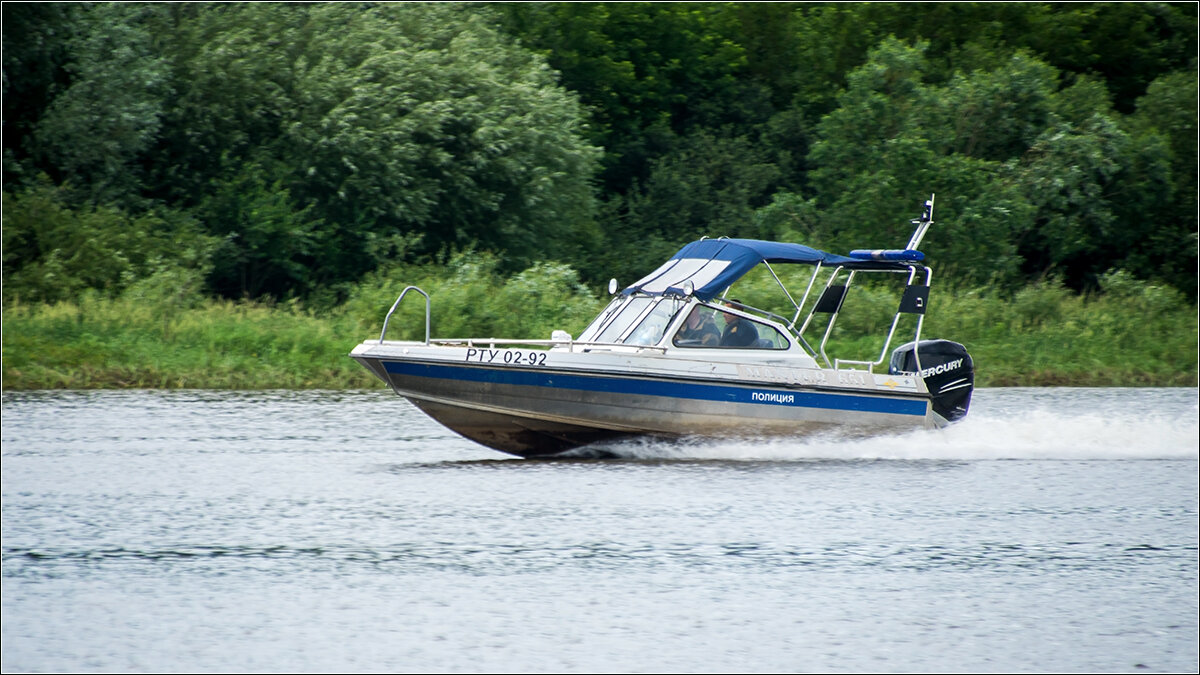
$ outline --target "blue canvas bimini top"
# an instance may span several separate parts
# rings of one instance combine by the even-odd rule
[[[745,239],[702,239],[686,245],[658,269],[624,290],[623,295],[641,292],[653,295],[680,291],[685,282],[691,281],[694,287],[694,296],[709,301],[760,263],[825,264],[840,265],[848,268],[883,270],[908,268],[907,262],[842,256],[798,244]],[[916,251],[906,251],[908,261],[921,260],[921,254]]]

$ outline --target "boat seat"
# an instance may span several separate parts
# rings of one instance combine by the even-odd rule
[[[776,346],[773,341],[767,338],[758,338],[752,347],[759,349],[772,349]]]

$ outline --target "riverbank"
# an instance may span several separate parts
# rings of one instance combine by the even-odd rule
[[[356,389],[380,387],[379,382],[347,355],[358,342],[377,335],[386,308],[383,301],[369,312],[346,307],[317,314],[293,304],[279,305],[204,299],[186,307],[157,305],[126,297],[113,299],[93,297],[88,302],[8,306],[3,311],[3,390],[65,389]],[[1030,287],[1004,300],[982,290],[950,292],[937,296],[923,333],[926,337],[948,337],[968,346],[975,362],[978,386],[1197,386],[1197,308],[1158,286],[1133,282],[1097,297],[1079,296],[1055,286]],[[520,337],[548,337],[552,324],[577,335],[603,301],[585,298],[586,309],[517,328],[486,323],[500,317],[513,321],[503,289],[478,306],[480,296],[467,293],[434,295],[434,336],[490,335]],[[388,337],[415,339],[424,330],[416,302],[394,318]],[[879,349],[868,340],[846,339],[843,344],[862,352]],[[379,298],[396,297],[391,289],[380,289]]]
[[[279,307],[226,301],[207,301],[199,306],[168,314],[121,300],[99,300],[83,306],[75,303],[23,306],[3,311],[3,390],[58,389],[335,389],[372,387],[377,380],[346,356],[356,341],[351,322],[317,318]]]

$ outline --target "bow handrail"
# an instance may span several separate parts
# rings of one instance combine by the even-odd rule
[[[380,343],[384,341],[389,322],[391,317],[407,293],[411,290],[421,294],[425,299],[425,338],[424,342],[427,346],[430,342],[430,296],[424,291],[418,287],[414,286],[409,286],[404,288],[399,296],[392,306],[386,316],[380,336]]]

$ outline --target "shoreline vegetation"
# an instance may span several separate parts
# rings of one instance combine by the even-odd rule
[[[546,338],[557,328],[577,336],[608,299],[584,287],[571,267],[554,264],[538,265],[512,277],[503,278],[485,255],[460,257],[453,266],[408,267],[374,275],[352,292],[347,302],[325,309],[306,308],[298,301],[280,303],[223,300],[150,291],[156,284],[145,284],[114,298],[87,291],[75,300],[52,303],[7,302],[3,310],[3,390],[80,389],[213,389],[226,390],[378,388],[381,384],[347,355],[356,344],[379,334],[385,314],[407,278],[432,294],[432,337]],[[1197,386],[1197,308],[1174,289],[1116,273],[1106,279],[1101,293],[1080,295],[1049,281],[1009,293],[988,289],[935,290],[922,338],[945,337],[966,345],[974,358],[978,386]],[[861,354],[878,353],[896,298],[884,289],[867,289],[862,305],[873,306],[873,320],[847,315],[838,325],[833,347]],[[419,295],[399,308],[390,323],[388,339],[423,339],[423,304]],[[760,293],[753,281],[739,290],[752,305]],[[893,347],[906,340],[899,331]]]
[[[937,273],[921,336],[964,343],[974,359],[978,386],[1197,386],[1197,5],[1178,3],[25,3],[4,3],[4,134],[2,246],[3,389],[345,389],[382,386],[347,353],[379,332],[390,303],[410,283],[432,295],[432,338],[548,338],[555,329],[577,335],[609,300],[601,290],[612,276],[628,284],[701,236],[797,242],[832,252],[897,246],[908,240],[924,200],[936,196],[936,223],[922,250]],[[857,281],[825,349],[830,358],[875,362],[898,303],[898,292]],[[772,279],[744,279],[731,291],[748,304],[790,318]],[[424,311],[415,297],[391,320],[390,339],[423,339]],[[913,335],[905,316],[892,348]]]

